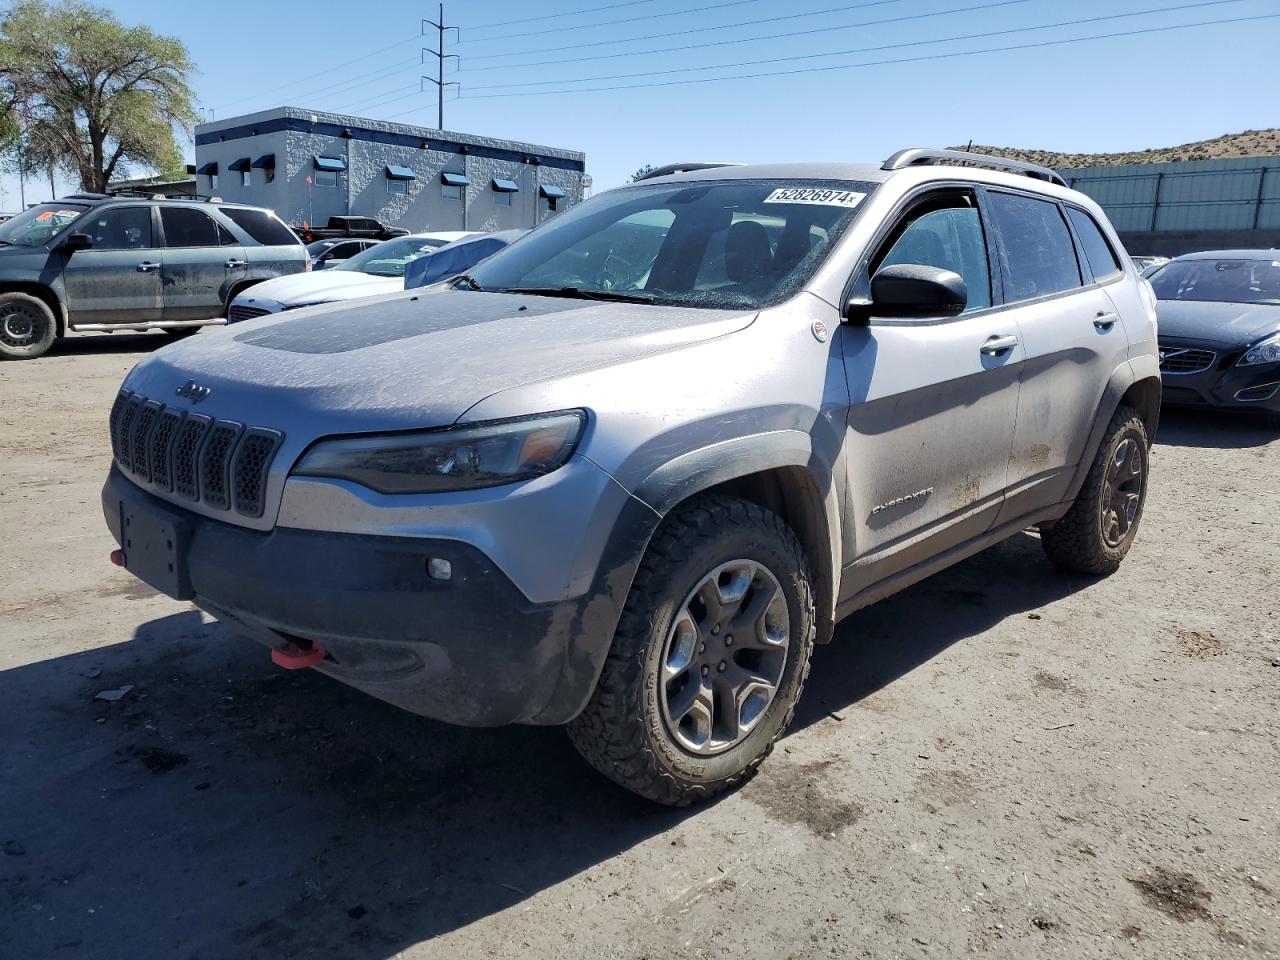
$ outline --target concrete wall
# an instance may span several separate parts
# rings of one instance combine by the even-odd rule
[[[323,225],[331,215],[351,214],[369,216],[415,231],[490,230],[532,226],[554,214],[538,190],[543,183],[559,188],[566,196],[557,202],[560,211],[582,200],[585,157],[580,152],[289,108],[199,125],[196,136],[196,165],[219,163],[218,189],[211,191],[207,176],[198,176],[197,191],[270,208],[292,224]],[[230,165],[244,156],[253,159],[269,153],[276,157],[275,181],[267,184],[262,169],[251,170],[251,186],[242,187],[240,174],[229,170]],[[305,182],[315,178],[315,156],[342,158],[347,165],[334,188]],[[441,173],[462,173],[471,180],[461,201],[443,197]],[[386,170],[388,164],[408,167],[416,173],[403,195],[390,192]],[[520,187],[510,206],[502,205],[492,186],[494,177],[515,181]]]

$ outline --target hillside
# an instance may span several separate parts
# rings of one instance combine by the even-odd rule
[[[1166,162],[1280,155],[1280,129],[1251,130],[1171,147],[1116,153],[1065,153],[1053,151],[982,145],[962,145],[951,148],[993,155],[1058,168]]]

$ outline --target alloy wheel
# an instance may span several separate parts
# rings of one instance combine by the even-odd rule
[[[1137,440],[1126,436],[1115,449],[1107,467],[1101,504],[1101,523],[1103,539],[1110,548],[1117,548],[1122,544],[1134,523],[1140,506],[1144,480],[1143,457]]]
[[[666,639],[660,671],[660,697],[663,720],[668,732],[683,749],[695,755],[713,755],[728,750],[748,736],[775,697],[784,672],[790,636],[790,611],[779,581],[767,566],[742,558],[722,565],[708,573],[684,599]]]

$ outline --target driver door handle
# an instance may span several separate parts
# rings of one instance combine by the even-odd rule
[[[981,353],[988,356],[998,356],[1010,350],[1019,344],[1019,338],[1013,334],[1003,336],[993,336],[983,343],[980,349]]]
[[[1117,314],[1111,313],[1099,312],[1093,322],[1094,326],[1100,331],[1105,332],[1111,329],[1119,319]]]
[[[160,265],[159,263],[148,261],[143,261],[137,265],[137,271],[142,272],[148,272],[157,269]]]
[[[241,260],[232,258],[225,261],[225,266],[230,269],[248,266],[248,260]]]

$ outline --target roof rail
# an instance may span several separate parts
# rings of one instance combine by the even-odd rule
[[[1066,183],[1062,176],[1050,168],[1015,160],[962,151],[926,148],[908,148],[896,152],[883,163],[881,170],[892,171],[916,165],[943,164],[968,165],[1023,175],[1066,187]]]
[[[684,162],[668,164],[654,169],[636,178],[634,182],[638,182],[679,173],[724,167],[741,166],[741,163],[729,162]]]

